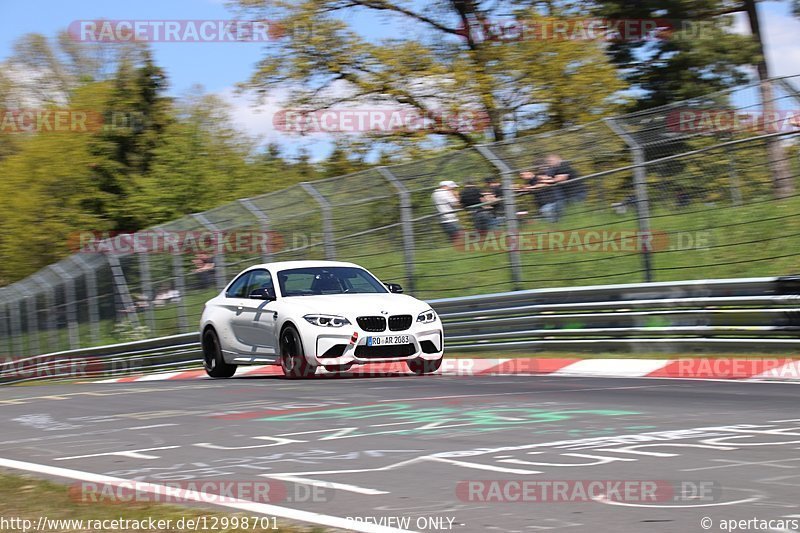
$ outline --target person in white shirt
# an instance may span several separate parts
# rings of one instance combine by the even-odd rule
[[[459,185],[453,181],[448,180],[440,182],[440,186],[433,193],[432,198],[435,206],[440,216],[440,225],[451,241],[456,240],[461,231],[458,216],[456,212],[460,207],[458,199],[454,193],[454,191]]]

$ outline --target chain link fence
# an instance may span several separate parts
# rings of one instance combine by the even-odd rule
[[[89,239],[76,254],[0,291],[0,355],[16,357],[195,331],[205,301],[217,293],[239,270],[260,262],[301,259],[337,259],[360,263],[386,282],[402,282],[407,292],[426,299],[536,288],[797,273],[800,239],[800,199],[795,191],[800,173],[800,106],[799,77],[774,79],[766,86],[758,83],[696,99],[562,130],[467,149],[416,162],[380,168],[309,183],[228,204],[131,235]],[[443,179],[494,191],[499,200],[455,212],[462,231],[453,240],[443,231],[432,195]],[[555,153],[581,177],[543,187],[530,187]]]

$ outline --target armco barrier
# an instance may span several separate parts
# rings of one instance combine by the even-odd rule
[[[666,282],[533,290],[434,300],[429,302],[445,323],[447,350],[458,352],[518,350],[534,351],[549,350],[685,352],[709,351],[724,352],[747,351],[793,353],[800,349],[800,276]],[[5,383],[52,378],[115,376],[138,372],[196,367],[201,358],[198,332],[142,341],[34,356],[0,364],[0,381]]]

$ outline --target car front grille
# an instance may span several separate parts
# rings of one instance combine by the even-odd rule
[[[388,321],[389,329],[392,331],[404,331],[410,328],[412,323],[412,315],[395,315],[389,317]]]
[[[357,322],[360,328],[365,331],[370,332],[382,332],[386,330],[386,318],[382,316],[365,316],[361,317],[357,317]]]
[[[379,346],[371,346],[361,345],[356,347],[355,354],[356,357],[365,358],[401,358],[410,356],[415,353],[415,347],[413,343],[409,343],[407,344]]]

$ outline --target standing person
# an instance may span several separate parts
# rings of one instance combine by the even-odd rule
[[[564,192],[562,186],[557,186],[554,177],[548,174],[549,168],[543,168],[543,164],[538,160],[534,165],[534,171],[525,171],[520,174],[521,178],[527,182],[526,189],[534,193],[534,200],[539,212],[544,219],[552,223],[557,222],[560,218],[562,213],[564,200]]]
[[[456,211],[459,207],[459,201],[454,193],[455,189],[458,188],[458,184],[453,181],[448,180],[440,182],[440,186],[433,192],[432,197],[435,206],[440,216],[440,225],[452,243],[454,243],[461,231],[461,229]]]
[[[544,172],[545,175],[550,177],[554,184],[565,182],[570,182],[560,186],[565,190],[563,195],[568,203],[576,203],[585,201],[587,197],[587,192],[585,183],[581,180],[576,181],[579,176],[569,163],[565,161],[558,155],[554,154],[549,154],[546,159],[547,168]]]
[[[484,201],[484,194],[479,187],[469,181],[464,187],[460,195],[460,202],[462,207],[465,208],[472,218],[473,226],[476,231],[482,234],[488,230],[492,224],[492,216],[490,212],[490,207],[483,205]]]
[[[485,179],[486,189],[486,196],[491,202],[491,206],[496,224],[499,223],[505,219],[504,192],[502,184],[497,177],[491,176]]]

